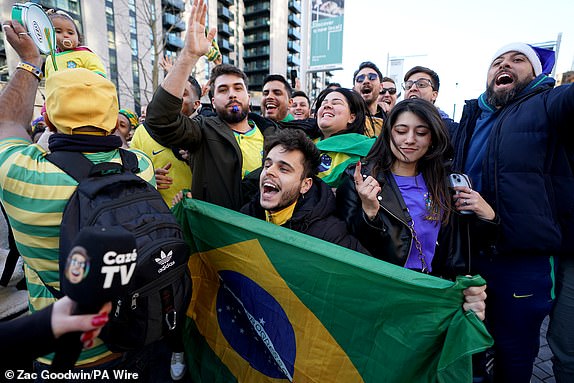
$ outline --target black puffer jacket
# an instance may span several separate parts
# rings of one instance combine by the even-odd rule
[[[314,178],[312,186],[307,193],[299,198],[295,207],[292,218],[290,219],[282,226],[356,251],[368,254],[368,252],[355,237],[349,234],[345,222],[335,215],[336,204],[334,195],[329,186],[318,178]],[[252,201],[244,206],[241,210],[242,213],[265,220],[265,210],[260,206],[258,194]]]
[[[337,190],[337,207],[340,215],[347,223],[350,232],[357,237],[362,244],[376,258],[404,267],[413,244],[413,236],[409,226],[410,216],[403,201],[398,187],[390,174],[377,176],[377,180],[382,187],[380,194],[380,209],[374,221],[370,221],[363,212],[360,198],[356,190],[353,177],[354,166],[348,169],[341,185]],[[432,274],[447,279],[453,279],[458,275],[468,274],[470,269],[470,220],[477,220],[472,216],[465,216],[454,212],[447,224],[440,228],[432,264]],[[366,163],[361,170],[364,175],[372,175],[373,165]],[[492,221],[489,226],[497,226]]]

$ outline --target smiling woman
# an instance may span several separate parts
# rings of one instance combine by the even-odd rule
[[[345,176],[337,193],[338,208],[341,215],[347,222],[350,232],[355,235],[373,256],[400,266],[449,279],[468,273],[470,250],[468,239],[470,221],[461,219],[457,211],[472,210],[479,219],[493,227],[494,212],[477,192],[467,187],[457,187],[458,194],[453,198],[445,180],[448,173],[445,167],[450,151],[447,131],[433,103],[420,99],[409,99],[399,103],[394,107],[385,123],[381,134],[366,157],[364,163],[358,163],[352,176]]]
[[[360,95],[346,88],[331,89],[327,88],[317,97],[315,113],[318,125],[322,135],[316,142],[317,146],[321,151],[321,163],[318,176],[329,185],[334,188],[338,187],[345,168],[354,163],[367,154],[374,142],[374,138],[370,138],[365,135],[365,123],[370,117],[367,107]]]

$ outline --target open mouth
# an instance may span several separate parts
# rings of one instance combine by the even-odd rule
[[[361,90],[361,94],[368,94],[372,93],[372,88],[368,87],[363,87]]]
[[[278,186],[271,182],[267,181],[264,181],[262,187],[262,194],[268,197],[274,195],[279,192],[279,190]]]
[[[274,103],[266,103],[265,106],[266,110],[272,110],[277,109],[277,105]]]
[[[502,73],[496,78],[495,83],[497,85],[505,85],[513,83],[514,79],[513,78],[510,74],[506,73]]]

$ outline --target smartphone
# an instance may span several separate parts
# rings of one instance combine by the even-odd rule
[[[453,188],[457,186],[462,186],[470,188],[472,188],[471,183],[469,178],[466,174],[458,173],[453,173],[449,175],[449,184],[450,188]],[[466,210],[461,210],[463,211],[459,211],[459,213],[464,214],[474,214],[474,212]],[[454,195],[458,194],[458,191],[452,189],[452,191]]]
[[[449,184],[451,188],[453,188],[457,186],[463,186],[471,188],[471,184],[470,180],[466,174],[458,173],[453,173],[449,175]]]

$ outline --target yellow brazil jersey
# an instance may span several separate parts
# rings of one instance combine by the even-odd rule
[[[59,289],[59,274],[58,270],[60,226],[64,209],[69,199],[78,186],[76,181],[45,158],[46,152],[42,147],[20,138],[5,138],[0,141],[0,194],[12,228],[17,247],[25,262],[25,272],[31,312],[39,310],[56,301],[51,292],[45,285]],[[96,339],[94,347],[82,352],[78,360],[78,364],[92,363],[111,353],[100,340]],[[139,161],[140,177],[155,186],[153,167],[149,158],[139,151],[134,151]],[[88,159],[94,163],[111,162],[121,162],[119,150],[114,150],[108,152],[84,153]],[[39,359],[45,363],[49,363],[51,356]]]
[[[254,170],[262,166],[262,158],[264,142],[264,136],[256,125],[251,121],[249,121],[249,125],[253,128],[251,130],[245,133],[238,133],[234,131],[235,138],[241,150],[243,159],[242,168],[242,178]]]
[[[173,182],[168,189],[158,189],[167,205],[171,207],[173,198],[177,193],[183,189],[190,189],[192,182],[192,172],[189,164],[177,158],[171,149],[161,145],[151,137],[146,129],[143,125],[139,125],[136,130],[130,144],[131,148],[140,150],[149,156],[153,163],[155,169],[171,164],[168,176],[172,178]]]
[[[58,67],[58,70],[70,69],[79,67],[91,70],[105,77],[106,77],[106,70],[104,65],[99,57],[87,47],[78,47],[72,50],[60,52],[56,54],[56,63]],[[47,77],[55,70],[52,61],[51,57],[47,57],[45,67],[45,76]]]

